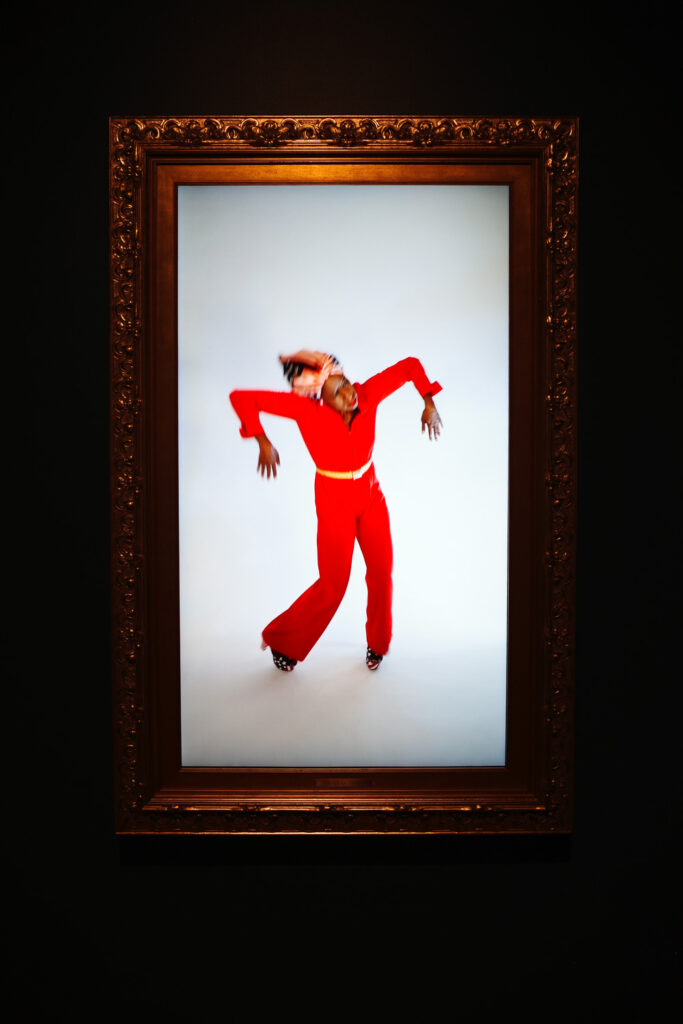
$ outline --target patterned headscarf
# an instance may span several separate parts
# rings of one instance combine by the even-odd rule
[[[284,374],[295,393],[308,397],[318,399],[324,384],[328,377],[335,374],[343,375],[343,370],[340,364],[333,355],[315,351],[301,350],[290,355],[280,357]]]

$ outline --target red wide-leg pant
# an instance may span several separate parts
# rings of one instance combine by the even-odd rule
[[[264,644],[281,653],[300,662],[306,657],[329,624],[344,596],[350,575],[354,545],[357,538],[366,563],[366,579],[368,594],[366,630],[367,643],[376,654],[386,654],[390,645],[392,626],[392,573],[393,555],[388,510],[372,466],[359,480],[337,480],[316,474],[315,495],[318,520],[317,544],[319,579],[284,612],[266,626],[263,632]]]

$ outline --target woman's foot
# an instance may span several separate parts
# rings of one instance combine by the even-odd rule
[[[279,670],[286,672],[291,672],[297,663],[295,659],[290,658],[283,654],[270,648],[274,664]]]
[[[368,645],[366,655],[366,665],[371,671],[375,671],[379,667],[384,655],[376,654]]]

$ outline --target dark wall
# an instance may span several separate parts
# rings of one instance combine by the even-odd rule
[[[9,302],[21,315],[21,432],[27,443],[29,501],[20,501],[20,519],[29,527],[11,597],[28,628],[14,677],[22,697],[16,731],[23,753],[9,781],[22,817],[11,841],[16,867],[10,881],[22,904],[15,945],[21,991],[40,1019],[98,1019],[103,1010],[202,1020],[210,1000],[232,1015],[240,991],[258,1016],[272,1003],[299,1012],[391,1012],[395,1003],[426,1014],[439,991],[453,1016],[517,1008],[533,1019],[669,1019],[659,1002],[675,962],[669,842],[672,833],[674,560],[673,456],[667,450],[673,424],[677,305],[669,249],[674,191],[671,135],[677,124],[673,108],[671,26],[606,7],[582,14],[549,5],[542,13],[428,1],[405,10],[391,3],[174,3],[58,8],[27,22],[13,40],[17,60],[8,146],[25,192],[6,192],[10,249],[19,280]],[[577,664],[576,828],[572,839],[505,838],[115,839],[112,834],[108,590],[108,464],[107,119],[109,115],[370,113],[579,115],[581,119],[580,248],[580,495]],[[362,980],[371,983],[373,1003],[358,991]]]

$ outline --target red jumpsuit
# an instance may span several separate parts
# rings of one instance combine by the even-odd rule
[[[274,650],[302,662],[329,624],[342,599],[349,580],[354,545],[357,538],[366,563],[368,596],[366,629],[367,645],[377,654],[386,655],[391,640],[392,568],[392,544],[387,506],[375,474],[373,465],[358,479],[335,479],[316,473],[315,498],[318,521],[317,542],[319,579],[263,630],[263,641]],[[254,391],[233,391],[229,397],[241,422],[240,433],[246,438],[265,434],[259,418],[260,411],[295,419],[317,469],[337,472],[358,470],[370,462],[374,445],[376,413],[380,402],[408,381],[412,381],[422,397],[442,391],[438,382],[430,382],[417,358],[407,358],[368,379],[365,383],[355,383],[359,408],[348,427],[339,413],[322,402],[290,392]]]

